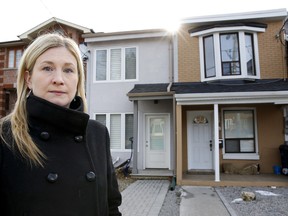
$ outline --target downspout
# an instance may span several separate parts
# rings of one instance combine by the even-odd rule
[[[174,58],[178,55],[174,52],[178,50],[177,49],[176,44],[177,46],[176,40],[177,38],[175,32],[172,32],[170,37],[169,50],[169,84],[167,87],[167,92],[171,92],[172,85],[174,81],[174,74],[176,70],[177,72],[177,62]],[[171,139],[173,143],[174,149],[173,154],[174,152],[173,160],[174,164],[173,171],[173,176],[172,181],[170,186],[170,190],[174,190],[176,185],[176,174],[177,160],[176,153],[177,155],[176,148],[177,150],[176,141],[176,112],[175,107],[176,109],[176,103],[174,95],[173,96],[173,102],[172,100],[173,112],[172,116],[173,118],[173,124],[172,122],[173,128],[173,133],[170,134],[172,134]]]
[[[174,61],[173,63],[174,57],[174,40],[173,42],[174,38],[174,33],[171,33],[171,35],[169,39],[169,84],[167,88],[167,92],[170,92],[171,90],[172,85],[173,81],[173,73]]]

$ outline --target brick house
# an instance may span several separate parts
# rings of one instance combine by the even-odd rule
[[[16,98],[16,85],[17,67],[23,52],[28,45],[39,35],[46,32],[51,32],[56,31],[67,36],[74,39],[78,44],[83,44],[82,34],[89,33],[93,32],[93,30],[72,23],[53,17],[22,34],[18,36],[20,40],[0,42],[0,116],[4,116],[9,114],[14,105]]]
[[[221,173],[232,174],[246,172],[244,168],[251,169],[255,168],[254,173],[260,170],[263,175],[273,173],[273,165],[281,165],[281,159],[278,146],[288,143],[287,123],[288,115],[287,46],[285,39],[284,27],[287,33],[287,10],[285,9],[200,17],[183,20],[182,26],[178,33],[178,81],[172,86],[175,92],[177,128],[177,183],[182,184],[189,184],[191,180],[190,172],[205,171],[214,173],[214,182],[221,182]]]

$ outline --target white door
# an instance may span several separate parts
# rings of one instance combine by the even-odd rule
[[[212,111],[187,111],[187,125],[188,159],[188,169],[213,169],[213,157],[212,134]]]
[[[170,127],[169,122],[169,115],[148,115],[145,122],[146,124],[145,147],[145,168],[169,168],[169,146],[170,141],[169,128]]]

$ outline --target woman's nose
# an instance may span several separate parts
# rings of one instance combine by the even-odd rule
[[[62,71],[56,70],[58,71],[55,71],[53,79],[53,84],[59,85],[63,85],[64,83],[63,75]]]

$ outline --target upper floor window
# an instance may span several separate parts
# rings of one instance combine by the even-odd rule
[[[206,81],[224,79],[260,79],[260,71],[258,49],[258,45],[257,32],[264,32],[265,28],[261,26],[253,27],[243,25],[245,26],[227,27],[219,27],[201,31],[190,33],[191,36],[199,36],[200,57],[201,77],[201,81]]]
[[[22,56],[22,50],[20,49],[11,49],[10,51],[9,49],[8,64],[8,68],[18,68],[20,60]]]
[[[125,48],[115,48],[96,50],[96,65],[95,63],[96,71],[96,76],[94,77],[94,81],[114,81],[135,80],[137,77],[137,51],[136,47],[129,47]]]
[[[112,150],[128,150],[132,148],[130,138],[133,137],[133,114],[118,113],[112,114],[108,114],[104,113],[106,114],[97,114],[95,115],[95,119],[106,126],[108,128],[110,135],[110,146]]]

